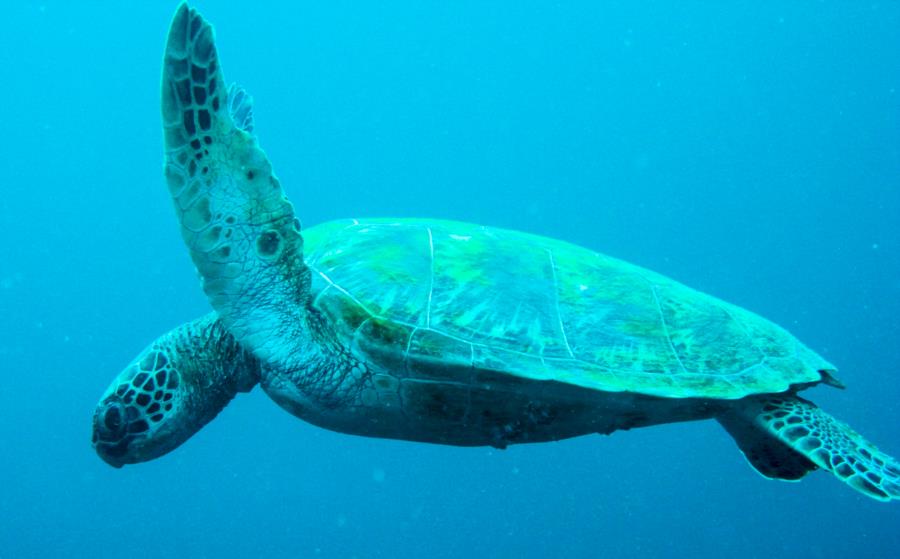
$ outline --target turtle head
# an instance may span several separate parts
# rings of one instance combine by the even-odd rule
[[[146,461],[161,456],[176,447],[193,433],[186,427],[188,398],[179,373],[175,366],[177,362],[165,347],[160,347],[157,341],[140,354],[137,359],[118,375],[99,402],[94,412],[92,442],[99,456],[111,466],[120,467],[125,464]]]
[[[155,459],[178,447],[213,418],[240,391],[248,391],[257,383],[259,367],[255,359],[243,351],[223,329],[215,316],[211,315],[184,325],[158,338],[116,377],[100,399],[93,416],[92,444],[100,457],[114,467]]]

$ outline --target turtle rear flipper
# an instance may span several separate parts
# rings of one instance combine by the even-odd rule
[[[718,419],[734,438],[752,465],[766,477],[796,481],[817,467],[827,470],[858,491],[877,500],[886,501],[900,498],[900,464],[892,457],[882,452],[847,425],[831,416],[812,403],[797,396],[750,397],[736,402],[731,410]]]
[[[250,98],[240,87],[226,88],[215,45],[213,29],[197,11],[182,3],[174,17],[167,40],[162,81],[162,109],[165,144],[165,172],[187,246],[203,281],[204,290],[223,322],[239,342],[265,360],[276,364],[286,359],[284,340],[303,340],[310,275],[304,263],[299,221],[294,217],[294,211],[253,133]]]
[[[808,458],[775,439],[765,431],[761,430],[757,425],[736,414],[720,417],[719,421],[728,432],[732,436],[747,460],[754,469],[763,476],[769,479],[777,479],[787,481],[798,481],[811,471],[818,469],[817,465]]]

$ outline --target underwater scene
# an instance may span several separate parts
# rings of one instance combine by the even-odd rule
[[[0,559],[149,557],[494,558],[880,558],[900,556],[900,26],[900,3],[892,2],[255,2],[63,2],[6,1],[0,25],[0,95],[5,133],[0,136],[0,429]]]

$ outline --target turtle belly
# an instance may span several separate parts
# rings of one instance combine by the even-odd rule
[[[270,377],[262,383],[263,388],[280,405],[294,415],[317,426],[349,434],[460,446],[490,446],[501,448],[514,444],[554,441],[593,433],[608,434],[621,429],[712,417],[717,412],[715,401],[703,399],[667,399],[626,392],[599,392],[553,381],[534,381],[489,371],[473,371],[472,377],[482,379],[476,382],[401,377],[385,372],[372,373],[354,399],[338,405],[325,405],[301,393],[291,380]]]
[[[599,432],[606,433],[631,426],[646,415],[635,406],[633,396],[592,393],[556,383],[518,382],[517,378],[490,384],[404,378],[397,381],[398,406],[401,411],[395,422],[405,432],[398,438],[452,445],[505,447],[512,444],[553,441]]]

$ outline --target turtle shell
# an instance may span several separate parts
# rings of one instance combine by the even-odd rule
[[[466,383],[479,373],[502,374],[522,379],[551,380],[601,391],[626,391],[661,397],[736,399],[752,394],[782,392],[794,386],[833,380],[834,367],[777,325],[753,313],[697,291],[649,270],[561,241],[519,232],[450,221],[415,219],[370,219],[329,222],[304,231],[304,253],[312,274],[313,305],[329,319],[342,343],[395,375]]]

